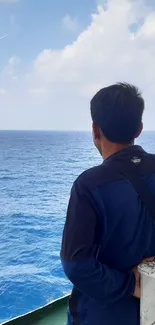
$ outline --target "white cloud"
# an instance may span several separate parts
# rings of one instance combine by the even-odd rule
[[[8,109],[12,121],[10,125],[5,117],[0,122],[0,127],[5,124],[9,129],[12,124],[14,128],[69,129],[86,129],[90,127],[89,106],[89,100],[99,88],[117,81],[125,81],[134,83],[140,87],[144,94],[146,101],[145,127],[150,129],[154,128],[155,110],[154,112],[155,92],[155,44],[154,40],[155,32],[154,22],[155,13],[140,1],[120,0],[109,0],[106,7],[99,6],[96,13],[92,15],[92,20],[90,26],[80,34],[74,42],[61,50],[45,49],[40,53],[34,61],[30,70],[26,72],[26,76],[19,77],[16,83],[11,82],[12,75],[17,75],[16,71],[19,66],[19,60],[11,58],[5,71],[5,78],[4,88],[8,88],[9,83],[9,99],[5,103],[5,107],[4,114],[8,114]],[[131,31],[131,26],[137,26],[135,32]],[[10,103],[14,106],[10,110]],[[13,64],[13,73],[8,73],[8,71],[12,71]]]
[[[7,94],[7,90],[4,88],[0,88],[0,96],[5,96]]]
[[[63,19],[62,22],[63,28],[64,28],[69,31],[75,33],[73,32],[77,32],[78,28],[78,23],[76,18],[72,18],[71,16],[67,14]]]
[[[18,57],[14,56],[13,56],[9,59],[8,64],[8,65],[12,67],[18,65],[20,61],[20,59]]]
[[[13,81],[17,81],[18,77],[17,75],[17,71],[16,71],[19,65],[20,61],[20,59],[18,57],[14,56],[12,56],[8,61],[7,65],[5,67],[1,73],[1,79],[4,80],[6,81],[4,82]]]
[[[90,87],[94,90],[94,85],[102,84],[104,85],[110,82],[114,82],[118,79],[130,79],[132,78],[137,81],[141,80],[135,70],[136,60],[138,65],[143,64],[147,57],[139,60],[137,56],[143,51],[146,53],[145,46],[144,34],[141,27],[141,38],[138,31],[134,34],[130,32],[129,26],[141,18],[136,10],[137,7],[129,1],[125,0],[111,0],[106,11],[100,6],[97,13],[92,16],[92,24],[83,32],[82,32],[74,43],[65,47],[62,51],[45,50],[39,54],[34,63],[34,70],[35,74],[47,83],[65,83],[66,86],[69,83],[77,83],[82,86],[82,89]],[[131,68],[135,68],[131,76]],[[149,20],[149,15],[145,18]],[[144,25],[147,23],[144,20]],[[145,34],[147,29],[145,28]]]
[[[30,91],[30,93],[34,95],[41,95],[45,93],[45,88],[32,88],[28,90]]]

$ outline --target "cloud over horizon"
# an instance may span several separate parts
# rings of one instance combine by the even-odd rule
[[[90,25],[79,35],[75,41],[61,49],[43,49],[29,65],[28,69],[22,66],[22,58],[18,59],[18,53],[10,59],[1,73],[0,94],[0,112],[2,117],[0,123],[0,128],[29,129],[89,129],[90,125],[89,108],[89,101],[96,91],[109,84],[119,81],[123,81],[130,82],[137,85],[142,91],[146,100],[145,125],[146,129],[154,129],[154,124],[153,117],[155,117],[154,107],[155,93],[155,63],[154,59],[155,53],[155,11],[141,1],[119,0],[109,0],[105,6],[101,5],[97,7],[96,13],[92,14]]]

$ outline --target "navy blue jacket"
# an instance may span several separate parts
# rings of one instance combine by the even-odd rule
[[[132,185],[129,180],[124,177],[121,172],[121,166],[136,156],[142,160],[138,167],[144,183],[148,188],[151,194],[155,196],[155,156],[147,153],[139,146],[131,146],[111,156],[104,161],[102,165],[91,169],[83,173],[75,182],[72,188],[62,242],[61,255],[62,264],[66,275],[74,285],[69,302],[68,317],[68,325],[140,325],[140,300],[132,296],[135,288],[135,277],[131,269],[145,258],[155,255],[155,219],[149,215],[148,209],[142,202],[135,189]],[[116,164],[120,166],[120,170],[115,168]]]

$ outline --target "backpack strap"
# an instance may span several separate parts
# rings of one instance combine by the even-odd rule
[[[116,164],[117,172],[119,167],[119,173],[123,174],[121,175],[124,177],[129,180],[132,185],[136,191],[138,195],[143,203],[147,208],[151,217],[155,220],[155,196],[153,196],[145,184],[141,173],[140,172],[141,159],[140,157],[138,158],[131,158],[124,161],[123,162],[123,163]],[[137,159],[137,161],[135,160],[134,162],[134,159]],[[138,160],[139,158],[139,162]],[[121,172],[120,171],[121,168]]]

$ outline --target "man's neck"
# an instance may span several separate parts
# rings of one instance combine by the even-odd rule
[[[128,144],[118,144],[107,142],[108,143],[104,143],[102,147],[102,157],[105,159],[119,151],[120,151],[132,145],[134,145],[134,143]]]

